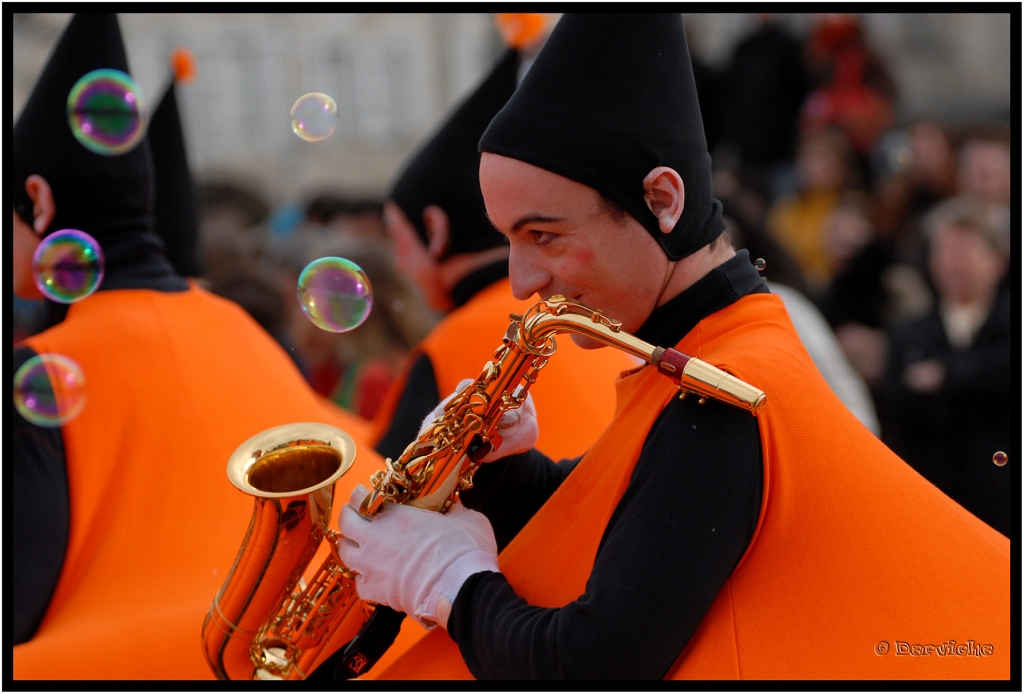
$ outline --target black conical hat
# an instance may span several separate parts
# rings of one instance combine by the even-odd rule
[[[199,214],[197,190],[189,168],[185,142],[177,102],[176,80],[172,80],[150,120],[147,136],[150,141],[155,173],[154,227],[164,243],[165,254],[178,274],[184,277],[195,277],[202,274],[198,254]]]
[[[496,113],[503,107],[515,90],[519,57],[516,51],[508,50],[477,89],[455,110],[431,139],[411,157],[392,186],[389,196],[400,207],[426,244],[427,236],[422,214],[428,205],[437,205],[447,213],[450,223],[450,241],[444,256],[484,250],[503,245],[504,237],[494,229],[487,216],[479,184],[479,154],[477,146],[480,137]]]
[[[480,140],[480,150],[518,159],[592,187],[630,213],[657,239],[672,260],[687,256],[716,238],[724,230],[720,203],[712,196],[710,164],[681,14],[566,14],[561,18],[517,91],[494,119]],[[660,233],[657,220],[645,204],[642,180],[657,166],[672,167],[683,177],[685,191],[684,212],[671,234]]]
[[[67,114],[67,99],[72,88],[83,75],[96,69],[107,68],[128,72],[128,64],[116,15],[85,13],[74,16],[56,45],[14,128],[12,141],[15,208],[26,223],[32,223],[32,203],[25,191],[25,181],[30,175],[39,174],[47,180],[53,190],[57,213],[47,232],[69,227],[86,231],[102,242],[102,237],[130,230],[144,229],[151,225],[152,167],[149,147],[145,139],[131,151],[117,156],[106,156],[90,151],[73,137]]]

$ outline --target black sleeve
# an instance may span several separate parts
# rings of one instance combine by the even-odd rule
[[[10,602],[13,608],[14,644],[23,643],[33,637],[47,609],[61,571],[67,546],[69,529],[69,502],[64,447],[60,427],[44,428],[29,422],[17,410],[8,397],[8,419],[13,425],[5,442],[6,459],[13,471],[12,483],[14,492],[9,497],[14,512],[8,516],[13,530],[7,534],[12,548],[13,588],[9,594],[16,597]],[[30,347],[17,347],[14,352],[14,372],[36,353]]]
[[[473,487],[460,493],[460,498],[467,507],[483,513],[491,523],[499,549],[503,549],[542,506],[575,467],[580,458],[563,460],[557,464],[535,449],[481,465],[473,477]]]
[[[388,430],[377,444],[376,449],[378,453],[386,458],[397,459],[409,444],[417,438],[422,421],[441,400],[441,396],[438,391],[435,374],[429,356],[422,354],[413,365]]]
[[[584,594],[562,608],[536,608],[517,596],[502,573],[477,573],[464,584],[453,606],[448,628],[471,672],[479,679],[651,679],[664,677],[689,640],[751,540],[761,504],[762,458],[757,420],[745,411],[714,401],[699,406],[696,398],[672,401],[660,415],[648,435],[629,484],[604,533]]]

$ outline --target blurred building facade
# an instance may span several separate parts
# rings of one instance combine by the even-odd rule
[[[380,195],[406,154],[478,80],[503,48],[490,14],[124,14],[120,17],[133,73],[151,104],[157,100],[171,77],[167,58],[174,47],[185,46],[196,56],[198,79],[182,88],[181,101],[193,167],[200,178],[238,177],[263,190],[273,205],[314,188],[330,187],[364,195]],[[952,122],[993,118],[1010,120],[1010,14],[865,14],[860,16],[871,43],[891,66],[899,92],[899,120],[925,116]],[[67,21],[68,14],[15,14],[13,26],[13,110],[16,118],[49,51]],[[757,20],[744,14],[686,14],[691,50],[708,65],[722,64]],[[297,97],[312,90],[331,94],[339,106],[339,123],[333,136],[319,143],[303,142],[290,131],[289,110]],[[806,36],[818,14],[783,14],[778,17],[794,34]]]

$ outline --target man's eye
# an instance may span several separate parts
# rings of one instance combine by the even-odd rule
[[[545,245],[551,242],[555,238],[555,234],[549,232],[543,231],[531,230],[530,233],[533,239],[535,245]]]

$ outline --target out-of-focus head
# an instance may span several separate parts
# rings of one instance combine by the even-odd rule
[[[804,135],[800,143],[797,154],[797,165],[799,174],[806,190],[813,191],[840,191],[848,181],[850,174],[850,150],[849,143],[844,134],[838,129],[828,129],[823,131],[811,132]]]
[[[977,200],[961,196],[942,203],[925,218],[924,227],[929,246],[929,270],[941,300],[946,303],[963,304],[984,303],[991,300],[1008,267],[1010,248],[1010,232],[1005,209],[991,206]]]
[[[992,204],[1003,205],[1009,204],[1012,191],[1011,184],[1011,163],[1009,141],[996,134],[990,135],[968,135],[960,146],[958,161],[958,176],[960,193]]]
[[[415,263],[415,259],[401,256],[419,244],[433,262],[438,263],[457,255],[476,253],[504,245],[505,241],[489,222],[481,193],[478,175],[479,157],[477,142],[489,123],[515,90],[518,53],[509,49],[472,94],[456,108],[436,133],[405,164],[391,187],[385,220],[389,235],[395,240],[399,266]],[[437,238],[440,231],[446,238]]]
[[[153,174],[149,143],[145,138],[131,150],[119,155],[99,154],[88,149],[73,136],[68,117],[68,96],[79,79],[91,71],[106,68],[128,73],[128,65],[116,14],[84,13],[73,17],[55,47],[14,127],[11,143],[14,203],[15,210],[25,223],[32,225],[34,203],[26,189],[26,182],[31,175],[43,176],[52,190],[56,212],[43,234],[65,228],[75,228],[89,233],[103,245],[105,241],[120,234],[152,229]]]
[[[844,195],[837,206],[827,217],[824,225],[826,251],[834,268],[842,267],[873,239],[875,232],[870,216],[870,199],[862,192],[851,192]]]
[[[911,142],[912,162],[911,175],[915,180],[929,182],[944,182],[950,175],[953,165],[953,151],[949,136],[940,124],[930,121],[919,121],[910,126],[909,131]]]

